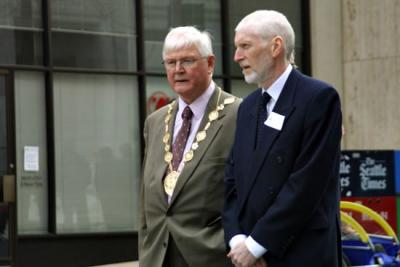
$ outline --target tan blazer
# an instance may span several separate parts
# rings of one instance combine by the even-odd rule
[[[164,107],[150,115],[146,120],[144,132],[146,147],[143,169],[140,206],[139,239],[139,261],[141,267],[162,267],[169,238],[171,235],[185,260],[191,267],[220,267],[229,264],[224,243],[221,216],[224,194],[224,169],[234,136],[237,110],[240,100],[236,98],[234,102],[220,111],[218,119],[212,122],[208,130],[206,139],[200,143],[191,161],[187,162],[181,173],[173,194],[170,204],[168,205],[164,191],[162,181],[167,165],[164,160],[164,145],[162,141],[165,129],[165,118],[169,107]],[[208,114],[216,108],[218,94],[218,90],[215,90],[206,108],[206,112],[200,125],[199,131],[203,129],[208,121]],[[173,128],[177,109],[175,104],[169,126],[170,132]],[[223,100],[233,96],[223,91],[219,102],[223,104]]]

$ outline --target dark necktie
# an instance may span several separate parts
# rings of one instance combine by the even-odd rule
[[[263,92],[262,96],[260,100],[260,104],[258,114],[257,133],[256,141],[256,145],[257,147],[260,143],[262,139],[262,134],[263,130],[266,126],[265,127],[264,123],[268,116],[268,112],[266,107],[271,98],[271,97],[267,92]]]
[[[182,125],[177,135],[174,144],[173,142],[172,153],[173,153],[172,166],[173,170],[177,170],[180,163],[182,159],[187,140],[190,132],[191,126],[191,121],[193,114],[189,106],[186,106],[183,111],[182,114],[182,118],[183,120]]]

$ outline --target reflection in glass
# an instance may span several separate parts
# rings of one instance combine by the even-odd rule
[[[56,218],[57,229],[60,233],[81,232],[105,232],[134,231],[136,227],[138,182],[140,173],[140,139],[138,94],[134,87],[136,79],[130,76],[97,75],[93,74],[74,74],[56,73],[54,87],[56,170]]]
[[[55,66],[86,68],[97,68],[113,70],[136,70],[136,43],[135,10],[134,1],[130,0],[87,0],[83,1],[79,0],[53,0],[51,4],[52,19],[53,55]]]
[[[221,32],[220,1],[196,0],[184,0],[186,1],[168,0],[163,1],[155,0],[146,0],[144,3],[144,23],[145,45],[145,53],[147,71],[164,72],[164,69],[161,63],[162,59],[162,50],[163,40],[171,27],[186,25],[192,25],[196,26],[201,30],[207,30],[213,37],[213,49],[216,56],[216,74],[221,74],[222,70],[222,59],[221,52],[222,48],[221,41]]]
[[[41,8],[42,4],[42,0],[14,0],[12,1],[0,1],[0,38],[1,42],[0,57],[0,64],[12,64],[35,65],[43,65],[43,47],[42,40],[43,36],[42,15]]]
[[[146,101],[147,115],[167,104],[174,100],[176,97],[176,95],[169,85],[166,77],[147,77],[146,82],[146,96],[147,100]]]

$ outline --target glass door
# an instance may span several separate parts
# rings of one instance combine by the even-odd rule
[[[10,81],[10,74],[6,71],[0,69],[0,266],[12,266],[14,265],[16,241],[15,236],[16,231],[15,204],[15,170],[14,166],[15,158],[13,128],[13,99],[11,96],[12,89]]]

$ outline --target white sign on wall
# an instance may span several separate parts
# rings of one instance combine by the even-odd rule
[[[39,171],[39,147],[37,146],[24,146],[24,171]]]

